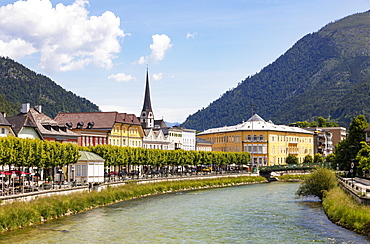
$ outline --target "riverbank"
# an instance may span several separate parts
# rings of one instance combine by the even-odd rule
[[[225,177],[213,179],[195,180],[186,180],[159,182],[155,183],[139,184],[134,180],[129,183],[121,186],[113,187],[109,187],[98,192],[96,191],[88,192],[74,193],[67,195],[60,195],[38,198],[29,202],[19,202],[7,203],[0,206],[0,232],[13,230],[27,226],[41,223],[48,220],[62,217],[71,214],[75,214],[105,205],[149,195],[161,194],[170,192],[200,189],[216,187],[221,187],[266,182],[265,177],[255,176],[242,176],[238,177]]]
[[[362,204],[357,203],[352,197],[345,193],[339,186],[332,189],[326,193],[323,199],[322,204],[325,212],[329,219],[334,223],[338,225],[356,232],[370,237],[370,207]]]

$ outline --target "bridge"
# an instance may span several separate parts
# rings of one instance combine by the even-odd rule
[[[287,173],[285,174],[298,173],[308,173],[312,171],[314,169],[321,167],[325,168],[329,168],[330,167],[330,163],[307,163],[305,164],[293,164],[281,165],[265,166],[259,167],[259,174],[262,176],[266,178],[270,181],[271,179],[271,174],[272,172],[276,172],[282,174]]]

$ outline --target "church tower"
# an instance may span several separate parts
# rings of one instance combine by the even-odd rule
[[[148,69],[147,67],[146,82],[146,86],[145,91],[143,108],[140,117],[140,121],[144,129],[145,128],[154,128],[154,115],[152,109],[150,95],[149,80]]]

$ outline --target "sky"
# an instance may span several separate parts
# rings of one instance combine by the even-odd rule
[[[205,107],[250,75],[255,74],[282,55],[300,39],[307,34],[315,32],[330,23],[352,14],[368,11],[370,7],[370,0],[312,0],[308,1],[284,0],[121,0],[26,0],[20,1],[0,0],[0,56],[10,57],[36,72],[47,76],[65,89],[85,98],[98,105],[102,111],[115,111],[139,115],[143,106],[146,72],[148,67],[149,73],[152,106],[155,119],[163,119],[168,122],[184,122],[188,116]]]

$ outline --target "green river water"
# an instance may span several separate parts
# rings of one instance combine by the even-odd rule
[[[370,239],[335,225],[330,222],[325,215],[319,202],[314,199],[296,199],[294,194],[299,187],[298,183],[277,183],[271,183],[201,190],[175,193],[146,197],[110,205],[79,214],[51,221],[44,224],[29,227],[0,235],[0,243],[164,243],[370,243]]]

